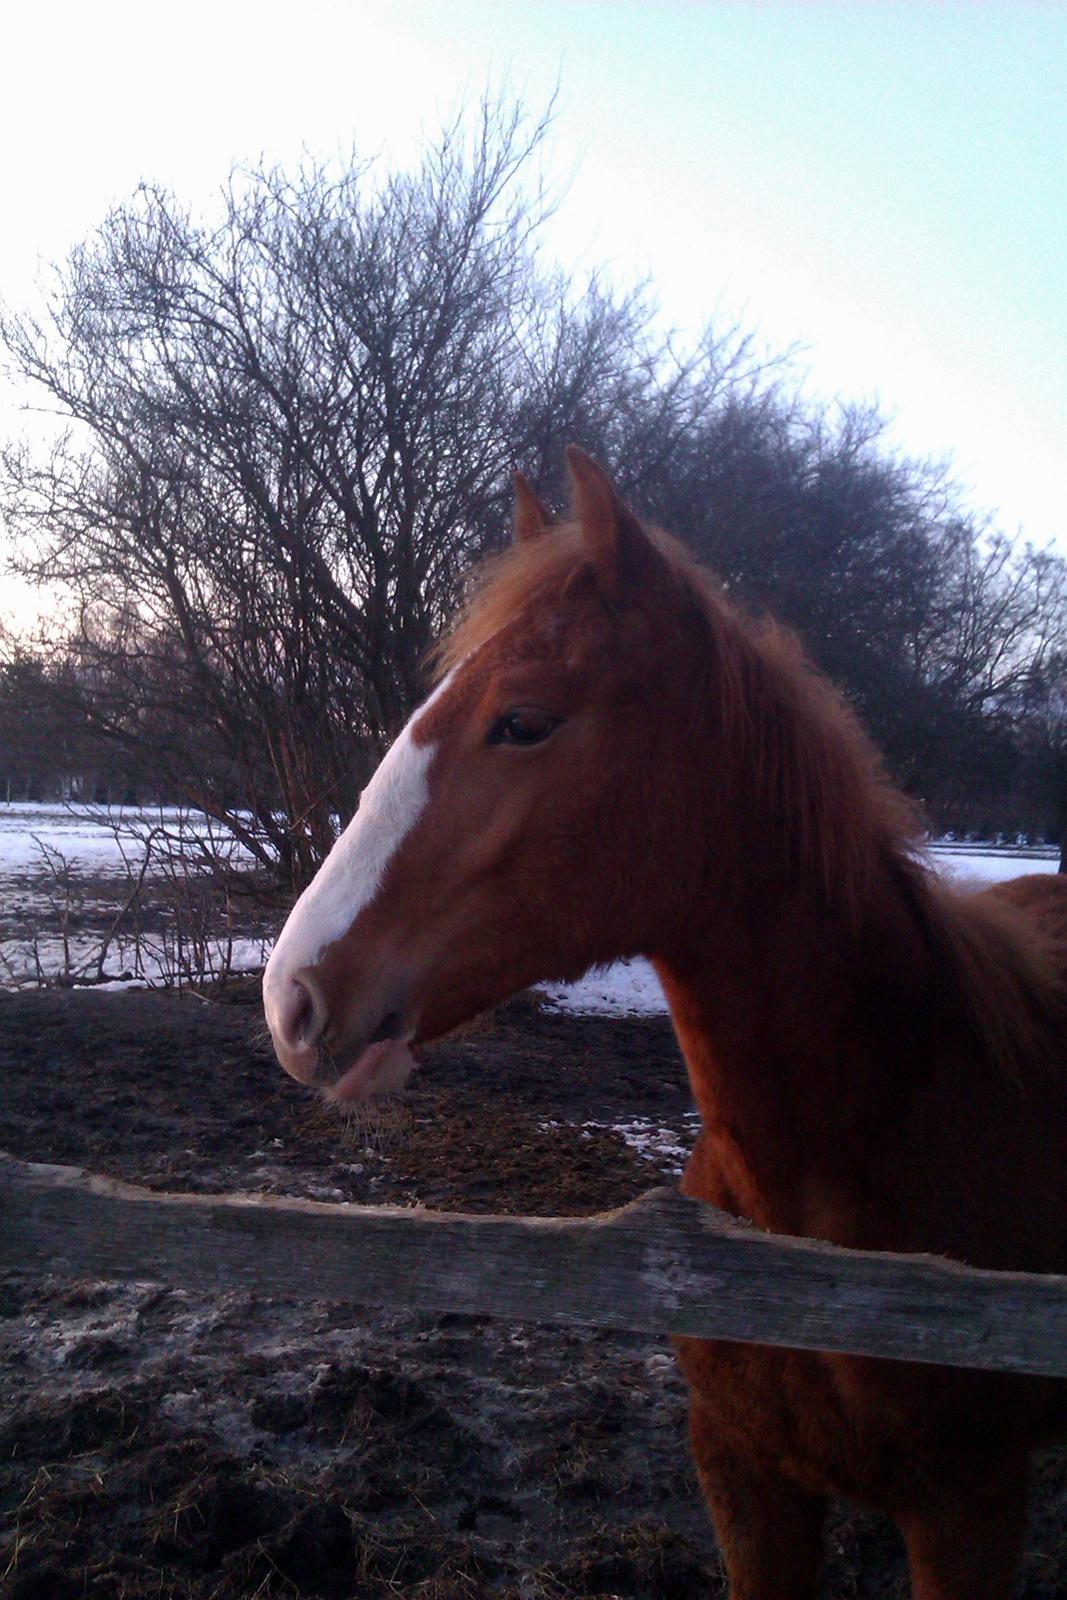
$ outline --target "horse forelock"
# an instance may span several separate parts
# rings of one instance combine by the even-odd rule
[[[472,592],[452,626],[432,650],[428,661],[434,680],[438,682],[476,655],[491,639],[516,626],[539,603],[561,598],[568,577],[585,565],[577,528],[563,525],[547,537],[531,541],[518,542],[482,562],[475,572]]]

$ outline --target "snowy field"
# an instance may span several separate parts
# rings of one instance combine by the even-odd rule
[[[125,923],[112,931],[111,924],[152,837],[164,834],[221,846],[223,837],[207,817],[170,808],[146,811],[40,804],[0,805],[0,986],[39,982],[64,973],[108,987],[145,987],[173,982],[179,967],[187,980],[198,963],[210,973],[258,968],[269,950],[271,929],[243,926],[183,941],[163,911],[136,928]],[[564,1009],[584,1014],[651,1015],[666,1011],[659,983],[647,962],[635,961],[593,973],[574,984],[548,987],[549,1000]],[[990,882],[1034,871],[1056,871],[1057,859],[1054,849],[1018,849],[943,842],[929,850],[937,867],[958,881]],[[240,861],[239,846],[229,845],[234,865]],[[157,869],[149,869],[149,890]]]
[[[0,805],[0,885],[14,875],[34,873],[41,865],[43,846],[55,851],[80,871],[120,874],[128,861],[140,860],[143,843],[150,835],[165,833],[211,842],[216,848],[225,848],[236,862],[243,852],[217,824],[203,814],[174,807],[138,809],[28,802]]]
[[[63,979],[107,988],[163,986],[262,966],[268,946],[261,929],[250,925],[247,914],[227,912],[198,853],[200,845],[233,868],[244,864],[245,854],[232,837],[204,814],[167,806],[147,810],[39,803],[0,805],[0,988]],[[179,845],[189,868],[177,874],[168,870],[168,854]]]

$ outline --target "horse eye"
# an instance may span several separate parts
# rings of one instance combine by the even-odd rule
[[[490,729],[487,742],[491,744],[506,744],[522,746],[532,746],[544,741],[559,724],[559,719],[541,710],[530,708],[517,708],[500,717]]]

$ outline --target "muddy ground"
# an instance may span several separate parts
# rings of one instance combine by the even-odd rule
[[[684,1447],[684,1394],[665,1341],[504,1323],[463,1315],[388,1315],[371,1305],[324,1305],[48,1279],[46,1262],[0,1289],[0,1593],[12,1600],[149,1600],[380,1596],[451,1600],[491,1594],[525,1600],[604,1595],[688,1600],[724,1592],[714,1544]],[[667,1021],[575,1018],[519,1002],[476,1030],[430,1051],[403,1107],[374,1123],[342,1123],[280,1074],[262,1038],[253,988],[222,1003],[147,994],[0,993],[0,1146],[26,1159],[72,1163],[158,1187],[272,1192],[365,1202],[419,1202],[436,1207],[554,1214],[595,1212],[674,1176],[693,1118]],[[841,1508],[829,1529],[826,1594],[834,1600],[887,1600],[907,1594],[898,1537],[884,1521]],[[1067,1596],[1067,1458],[1058,1453],[1039,1464],[1020,1598]],[[611,1128],[643,1118],[644,1155]]]

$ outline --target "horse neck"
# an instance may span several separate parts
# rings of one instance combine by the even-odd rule
[[[655,959],[708,1140],[714,1145],[727,1191],[714,1198],[767,1227],[849,1241],[853,1224],[868,1237],[870,1219],[853,1216],[860,1192],[869,1190],[886,1128],[900,1097],[906,1063],[924,1058],[931,973],[921,935],[903,900],[889,893],[860,909],[857,922],[845,923],[816,898],[798,891],[772,899],[750,896],[742,906],[722,901],[701,921],[695,919],[673,949]]]
[[[647,798],[655,857],[646,861],[643,928],[633,947],[650,954],[661,977],[703,1122],[703,1137],[683,1180],[686,1190],[767,1227],[869,1248],[933,1250],[994,1266],[1061,1263],[1067,1082],[1064,1051],[1065,994],[1052,975],[1067,913],[1047,905],[1049,949],[1020,915],[1034,895],[1020,884],[1015,906],[996,896],[960,897],[941,888],[910,856],[910,808],[881,779],[872,748],[826,684],[804,676],[781,642],[726,638],[727,614],[712,659],[735,700],[732,723],[711,673],[700,679],[698,656],[674,674],[679,700],[663,727],[685,726],[686,738],[660,739],[655,787]]]
[[[918,1060],[928,1041],[933,958],[921,927],[922,884],[903,862],[905,806],[881,785],[870,747],[840,705],[822,687],[798,710],[794,684],[757,662],[755,698],[739,725],[785,728],[768,762],[765,739],[725,763],[710,718],[708,750],[689,743],[684,821],[676,819],[674,877],[691,887],[683,915],[675,903],[672,933],[653,951],[709,1142],[718,1142],[719,1171],[731,1173],[729,1192],[716,1198],[766,1225],[790,1231],[841,1235],[841,1215],[832,1227],[823,1212],[843,1213],[869,1178],[869,1161],[900,1090],[901,1055]],[[794,752],[819,766],[799,775],[794,804],[781,786]],[[765,788],[768,770],[777,789]]]

